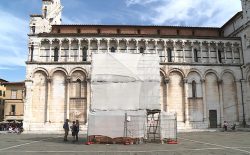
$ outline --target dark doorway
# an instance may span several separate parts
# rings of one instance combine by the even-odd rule
[[[210,128],[217,128],[217,111],[215,110],[209,110],[209,114]]]

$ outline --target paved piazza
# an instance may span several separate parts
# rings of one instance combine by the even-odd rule
[[[116,144],[112,145],[101,145],[97,144],[91,145],[84,145],[85,138],[82,135],[80,142],[74,145],[70,140],[68,143],[63,142],[62,135],[32,135],[0,134],[0,155],[11,155],[44,154],[67,154],[82,155],[84,154],[91,155],[150,155],[154,154],[161,155],[201,155],[237,155],[250,154],[250,132],[199,132],[197,133],[182,133],[178,134],[178,138],[179,144],[152,144],[130,145],[120,145]]]

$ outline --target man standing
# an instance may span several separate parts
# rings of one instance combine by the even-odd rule
[[[69,120],[67,118],[63,126],[65,133],[64,137],[64,141],[68,141],[67,138],[69,130],[69,123],[68,125]]]

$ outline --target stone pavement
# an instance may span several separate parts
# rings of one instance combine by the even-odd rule
[[[238,132],[196,132],[178,133],[178,144],[152,144],[128,145],[120,145],[116,144],[110,145],[103,145],[97,144],[89,145],[85,145],[86,137],[82,136],[79,143],[72,143],[72,138],[70,137],[68,142],[63,142],[63,135],[35,135],[23,134],[19,135],[13,134],[0,134],[0,155],[41,155],[39,154],[55,155],[60,154],[85,155],[155,155],[201,155],[239,155],[250,154],[250,132]]]

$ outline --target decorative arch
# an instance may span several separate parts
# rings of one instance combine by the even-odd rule
[[[225,70],[227,71],[224,71],[221,77],[222,81],[223,79],[222,88],[223,108],[224,118],[227,121],[232,123],[240,121],[239,120],[239,115],[238,108],[237,89],[235,81],[235,77],[232,71],[231,73],[230,70]]]
[[[184,86],[183,79],[185,76],[183,72],[181,70],[177,69],[173,69],[171,70],[170,70],[168,75],[169,79],[167,90],[167,111],[170,112],[176,112],[177,114],[177,121],[180,122],[184,122],[185,120],[185,110],[184,90]]]
[[[39,67],[35,69],[34,70],[32,76],[33,78],[35,73],[40,71],[41,72],[45,73],[46,76],[49,77],[49,73],[45,68]]]
[[[235,74],[232,70],[228,69],[224,70],[223,70],[220,75],[220,79],[222,79],[222,78],[225,73],[229,73],[233,75],[234,80],[236,80]]]
[[[78,121],[82,124],[85,124],[87,121],[87,93],[88,93],[87,89],[87,85],[88,85],[86,80],[87,78],[87,73],[85,69],[78,67],[73,69],[72,70],[70,73],[70,78],[69,89],[71,90],[69,96],[70,96],[69,101],[70,102],[69,107],[69,119],[72,120],[80,120]]]
[[[50,76],[53,76],[54,73],[58,71],[63,71],[61,72],[65,73],[65,75],[67,78],[69,74],[68,74],[67,70],[61,67],[58,67],[54,69],[50,72]]]
[[[204,78],[208,75],[206,74],[213,73],[216,75],[217,79],[218,80],[219,80],[219,76],[220,77],[218,73],[216,73],[218,72],[212,69],[210,69],[206,71],[204,75]]]
[[[184,73],[181,69],[175,68],[174,68],[170,70],[169,71],[167,74],[169,78],[169,75],[173,72],[179,72],[182,76],[182,78],[185,78],[186,77]]]
[[[166,72],[162,69],[160,69],[160,74],[161,74],[165,77],[163,78],[167,78]]]
[[[204,77],[200,70],[193,68],[191,68],[187,74],[187,78],[188,76],[188,75],[192,73],[193,72],[197,72],[195,73],[199,74],[200,78],[203,79],[204,79]]]
[[[218,75],[216,71],[212,70],[208,70],[205,74],[205,92],[206,98],[205,96],[207,108],[208,118],[212,118],[214,119],[209,119],[209,127],[212,128],[217,128],[217,127],[221,122],[221,113],[220,94],[218,82]]]
[[[74,68],[70,71],[69,76],[71,77],[74,72],[77,71],[81,71],[85,74],[86,78],[89,78],[90,75],[88,73],[85,69],[80,67],[75,67],[77,68]]]

